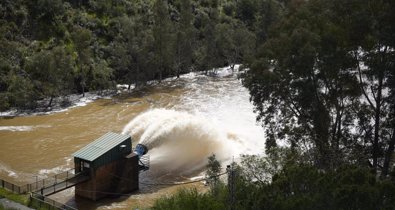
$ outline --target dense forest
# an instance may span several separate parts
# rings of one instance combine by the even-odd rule
[[[257,120],[266,130],[266,153],[265,157],[245,155],[242,161],[234,166],[235,170],[228,173],[227,183],[211,178],[212,185],[209,193],[201,194],[193,190],[182,191],[176,195],[158,200],[152,209],[395,209],[395,166],[394,162],[395,130],[395,1],[377,0],[305,0],[281,2],[277,1],[251,1],[253,5],[267,4],[267,10],[257,9],[252,22],[256,43],[252,56],[242,62],[249,70],[242,74],[243,85],[249,89],[257,116]],[[208,171],[213,171],[211,163]]]
[[[176,76],[186,72],[207,70],[237,63],[242,63],[254,54],[257,35],[266,33],[265,26],[270,24],[270,20],[259,16],[259,10],[267,10],[267,2],[258,3],[252,1],[168,0],[119,0],[115,1],[101,0],[1,0],[0,7],[0,110],[6,110],[10,108],[27,109],[35,109],[38,100],[49,99],[48,107],[52,106],[52,99],[74,93],[83,94],[87,91],[100,90],[112,88],[116,84],[133,84],[140,87],[150,80],[160,80],[165,77]]]
[[[109,89],[120,83],[144,86],[149,80],[158,80],[192,71],[206,71],[219,67],[241,63],[246,70],[240,76],[244,86],[249,90],[258,120],[266,130],[266,157],[243,155],[241,162],[233,166],[232,177],[227,184],[216,178],[222,167],[211,157],[209,167],[211,192],[183,191],[171,197],[158,200],[152,209],[394,209],[395,197],[395,1],[388,0],[155,0],[2,0],[0,6],[0,111],[12,108],[27,109],[35,108],[38,100],[66,96],[71,93],[83,94],[87,91]],[[53,100],[47,100],[49,108]]]
[[[369,166],[375,174],[385,177],[393,170],[393,158],[395,139],[395,23],[395,1],[337,1],[316,0],[304,2],[300,0],[300,5],[292,9],[279,21],[274,25],[269,37],[259,48],[256,57],[250,65],[251,69],[244,76],[244,85],[249,88],[259,119],[267,130],[266,150],[274,149],[279,141],[286,141],[293,148],[302,152],[305,160],[321,169],[329,169],[350,163],[362,166]]]

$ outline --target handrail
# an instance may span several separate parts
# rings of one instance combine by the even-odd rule
[[[57,209],[64,210],[77,210],[76,208],[69,206],[66,204],[61,203],[56,201],[49,198],[33,192],[30,195],[32,206],[33,207],[40,209],[40,208],[47,207],[44,209],[53,209],[53,207]]]
[[[7,181],[2,179],[0,179],[0,187],[8,190],[12,192],[20,194],[24,194],[28,192],[28,185],[23,185],[21,186]]]
[[[139,162],[140,170],[144,171],[149,169],[150,167],[150,156],[148,155],[144,155],[139,158]]]
[[[61,190],[66,189],[73,186],[77,183],[84,181],[88,178],[85,173],[81,173],[75,174],[74,168],[55,175],[29,184],[23,185],[18,185],[7,181],[0,178],[0,187],[8,190],[14,193],[21,194],[25,194],[30,192],[31,203],[33,207],[40,208],[45,207],[48,209],[71,210],[77,210],[77,209],[62,203],[58,202],[38,193],[34,193],[42,190],[43,189],[49,189],[54,186],[54,192],[58,192]],[[64,186],[56,189],[57,183],[65,183],[65,189]],[[51,194],[51,191],[46,194]],[[76,180],[72,179],[76,178]]]
[[[62,180],[59,182],[53,183],[52,185],[44,187],[37,191],[38,192],[42,195],[48,196],[74,186],[82,182],[89,180],[90,177],[84,172],[80,172],[82,173],[73,174],[72,176],[68,176],[66,179]]]
[[[75,174],[75,170],[73,169],[69,169],[69,170],[62,172],[53,176],[38,180],[38,181],[28,184],[28,188],[30,192],[37,191],[43,188],[45,188],[51,186],[52,186],[57,183],[66,180],[71,176],[74,176]]]

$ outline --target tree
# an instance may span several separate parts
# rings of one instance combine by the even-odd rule
[[[361,130],[372,143],[372,167],[376,173],[382,167],[384,162],[383,175],[387,176],[390,158],[389,153],[393,153],[392,138],[393,127],[388,127],[394,117],[391,112],[389,94],[385,93],[390,89],[388,81],[390,81],[391,73],[395,71],[394,62],[395,57],[393,52],[394,46],[394,28],[391,24],[386,26],[394,17],[393,12],[395,9],[395,4],[384,1],[377,1],[374,6],[369,7],[371,13],[360,13],[359,16],[365,17],[365,23],[368,28],[363,28],[362,34],[361,47],[353,52],[358,63],[358,74],[360,87],[365,99],[364,107],[369,111],[364,113],[369,117],[364,126]],[[356,21],[352,23],[350,27],[361,29],[361,23],[357,21],[362,17],[355,17]],[[359,4],[357,1],[355,4]]]
[[[118,20],[121,27],[119,34],[115,39],[110,48],[111,52],[111,65],[116,71],[116,77],[120,83],[121,82],[129,84],[129,89],[131,84],[136,84],[136,86],[141,86],[145,84],[147,80],[154,78],[156,71],[153,67],[154,59],[151,52],[153,48],[153,39],[151,34],[151,30],[144,25],[142,20],[124,16]]]
[[[208,181],[209,184],[212,190],[212,191],[216,191],[218,186],[219,181],[219,177],[218,177],[221,171],[221,167],[220,163],[216,158],[215,154],[214,154],[210,156],[209,155],[208,160],[207,169],[206,174]]]
[[[258,119],[268,126],[267,131],[268,136],[267,145],[274,146],[277,139],[286,139],[294,149],[303,147],[302,151],[314,154],[312,159],[318,166],[323,168],[334,167],[342,162],[352,162],[364,165],[369,161],[375,172],[382,167],[383,161],[389,166],[388,161],[393,150],[392,141],[392,128],[388,125],[392,118],[390,114],[388,93],[390,72],[394,72],[393,43],[392,27],[384,27],[392,17],[393,4],[383,1],[371,5],[368,0],[363,4],[359,1],[348,1],[345,5],[338,1],[325,1],[317,0],[303,3],[296,7],[274,28],[270,38],[260,47],[257,59],[250,64],[251,70],[245,74],[243,82],[249,89],[258,114]]]
[[[252,57],[255,44],[255,38],[254,34],[249,31],[244,24],[240,23],[233,23],[231,24],[223,23],[217,25],[217,32],[216,41],[218,44],[219,51],[226,61],[227,65],[230,65],[233,70],[235,64],[240,63],[245,63],[248,59]]]
[[[267,125],[267,132],[269,139],[287,140],[294,149],[300,148],[304,151],[309,151],[314,154],[311,160],[315,162],[318,167],[325,168],[336,166],[344,156],[339,155],[346,151],[340,148],[349,148],[354,144],[348,140],[353,134],[349,131],[352,129],[351,122],[355,115],[351,110],[357,104],[360,93],[354,69],[353,59],[349,52],[350,46],[339,26],[334,23],[328,10],[328,5],[318,1],[312,1],[303,6],[296,12],[288,17],[282,22],[277,31],[260,49],[259,59],[251,64],[251,70],[244,75],[243,84],[249,88],[252,100],[258,113],[258,120],[262,120],[263,124]]]
[[[93,64],[92,69],[91,77],[90,88],[94,90],[104,90],[112,86],[113,86],[112,79],[113,74],[112,76],[113,69],[109,67],[108,63],[104,60],[99,60]]]
[[[8,82],[7,94],[7,98],[9,102],[10,107],[14,107],[22,109],[30,109],[35,108],[36,104],[36,100],[38,99],[34,90],[34,87],[32,83],[23,73],[19,71],[12,70],[8,72],[7,80]]]
[[[155,60],[158,71],[159,80],[161,81],[163,76],[166,72],[165,71],[169,69],[171,62],[172,64],[173,57],[171,49],[172,36],[171,31],[172,26],[170,21],[167,2],[166,0],[156,0],[153,9],[154,15],[153,13],[154,19],[153,31],[154,43],[154,48]]]
[[[258,2],[254,0],[239,0],[241,1],[237,1],[236,9],[237,7],[236,13],[236,17],[238,18],[246,24],[247,26],[252,27],[254,22],[255,22],[255,17],[256,15]]]
[[[77,78],[77,82],[81,90],[84,97],[87,86],[87,80],[89,72],[90,66],[92,63],[92,52],[91,47],[92,35],[91,31],[88,30],[83,28],[76,28],[72,35],[72,39],[75,47],[74,51],[77,56],[76,60],[77,72],[76,71]]]
[[[309,164],[302,164],[297,162],[280,161],[276,170],[267,170],[269,165],[279,160],[277,159],[283,155],[279,154],[279,156],[271,157],[260,157],[248,158],[247,165],[243,163],[239,166],[240,170],[236,180],[236,185],[234,192],[237,201],[233,203],[227,199],[229,195],[228,190],[220,190],[214,195],[212,191],[203,194],[199,194],[195,191],[182,191],[169,197],[160,198],[153,206],[152,209],[260,209],[266,210],[277,209],[359,209],[367,210],[372,209],[392,209],[395,204],[395,186],[393,182],[386,180],[377,179],[367,168],[356,167],[355,165],[349,165],[341,166],[334,170],[323,171]],[[267,179],[268,181],[260,182]]]
[[[218,9],[218,2],[219,1],[215,0],[209,4],[208,11],[208,16],[204,18],[204,23],[205,25],[203,33],[204,37],[204,49],[203,53],[204,53],[202,61],[203,61],[202,68],[206,70],[206,74],[209,69],[217,67],[221,65],[221,61],[219,53],[219,48],[217,40],[217,30],[216,32],[218,22],[218,18],[219,14]]]
[[[39,0],[32,2],[28,2],[30,14],[33,20],[32,28],[31,29],[34,33],[35,37],[38,39],[47,39],[52,36],[56,36],[60,37],[64,36],[65,30],[62,24],[61,18],[62,20],[65,10],[62,0]]]
[[[192,48],[194,40],[194,29],[192,23],[193,22],[192,7],[190,0],[181,0],[180,15],[180,19],[177,25],[177,31],[174,43],[175,60],[174,69],[178,78],[181,72],[187,70],[191,66],[192,62],[192,58],[193,48]]]
[[[50,99],[47,107],[51,107],[54,97],[62,96],[66,94],[71,92],[72,83],[73,75],[73,62],[71,56],[67,54],[62,46],[58,46],[51,50],[47,50],[35,53],[33,56],[27,59],[25,69],[29,74],[35,89],[40,94],[38,98],[44,98],[49,97]]]
[[[258,6],[256,18],[255,31],[258,43],[262,43],[265,42],[268,37],[270,27],[277,22],[278,22],[282,15],[283,10],[282,6],[280,2],[276,0],[268,0],[264,1],[261,1],[261,2]]]

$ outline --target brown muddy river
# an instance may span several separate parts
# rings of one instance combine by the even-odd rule
[[[138,142],[148,145],[151,159],[151,169],[140,174],[140,179],[146,183],[171,182],[200,175],[204,168],[208,156],[214,153],[223,163],[223,167],[231,160],[242,154],[251,154],[262,153],[264,149],[264,131],[256,122],[248,92],[234,74],[230,74],[229,70],[223,69],[214,77],[192,74],[185,75],[178,79],[168,79],[163,82],[141,90],[123,94],[107,99],[99,99],[84,106],[72,108],[65,111],[43,115],[11,117],[0,118],[0,178],[18,183],[28,183],[73,168],[72,153],[109,131],[131,134],[134,146]],[[74,199],[74,192],[72,188],[51,197],[82,209],[127,209],[150,206],[155,198],[173,193],[181,187],[196,187],[204,191],[206,187],[200,183],[187,185],[168,187],[155,187],[141,184],[138,192],[116,198],[110,198],[95,203],[80,199]]]

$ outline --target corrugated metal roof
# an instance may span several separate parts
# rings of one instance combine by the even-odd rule
[[[109,132],[82,148],[78,151],[72,154],[74,155],[72,156],[89,161],[93,161],[110,150],[123,142],[128,139],[131,138],[129,135],[124,135],[111,132]]]

